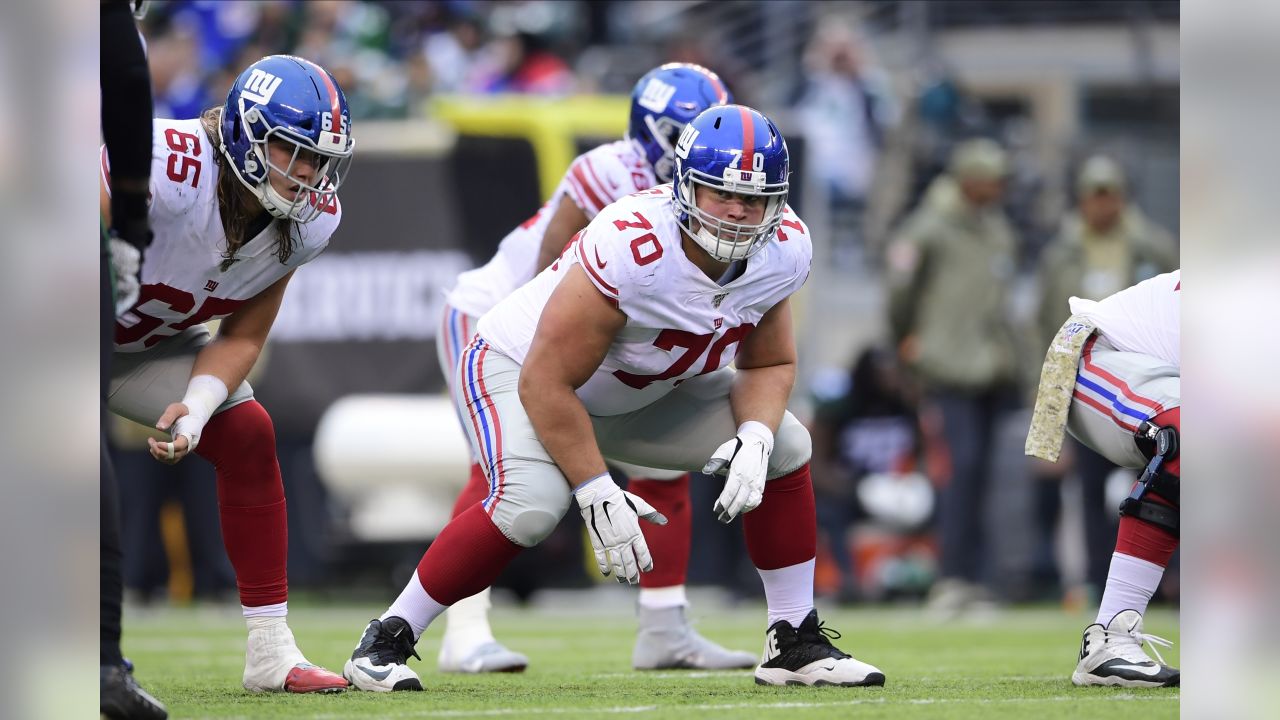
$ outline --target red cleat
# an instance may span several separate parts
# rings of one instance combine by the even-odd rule
[[[300,663],[290,670],[284,682],[284,691],[294,693],[332,693],[343,692],[348,686],[347,680],[341,676],[321,667],[307,663]]]

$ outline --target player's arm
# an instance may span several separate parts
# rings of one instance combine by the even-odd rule
[[[537,262],[536,272],[540,272],[555,261],[573,236],[588,225],[589,220],[584,211],[565,193],[562,197],[549,223],[542,239]]]
[[[574,264],[547,301],[521,372],[519,395],[537,435],[573,488],[608,471],[599,449],[587,411],[575,392],[598,369],[615,337],[625,324],[626,316],[591,283],[581,266]]]
[[[740,424],[750,421],[759,421],[775,433],[780,424],[795,382],[797,357],[788,298],[785,298],[764,314],[756,329],[743,340],[734,364],[738,370],[730,393],[730,401],[735,420]]]
[[[217,336],[200,350],[195,360],[187,392],[182,401],[169,405],[157,423],[159,430],[173,430],[173,442],[161,442],[149,438],[152,456],[164,462],[174,463],[196,448],[204,425],[214,412],[245,379],[260,355],[280,307],[288,283],[292,275],[292,271],[246,302],[221,322]]]
[[[774,436],[782,420],[796,376],[796,353],[788,300],[784,299],[765,313],[756,329],[742,340],[735,363],[738,370],[730,391],[730,405],[738,427],[737,434],[719,447],[703,469],[704,474],[725,476],[725,485],[712,508],[720,522],[729,523],[739,514],[752,510],[761,503]]]
[[[150,239],[146,201],[151,168],[153,102],[147,61],[135,21],[128,3],[123,0],[101,3],[100,44],[102,107],[102,132],[110,162],[112,177],[110,204],[115,211],[102,215],[119,236],[140,251],[144,250]]]
[[[581,265],[573,265],[547,301],[521,372],[518,392],[535,432],[574,490],[574,496],[586,525],[600,572],[634,584],[639,581],[639,573],[653,569],[653,560],[639,526],[640,519],[664,525],[668,520],[643,499],[621,490],[611,479],[595,438],[589,415],[575,391],[597,371],[616,335],[625,326],[626,316],[591,283]]]

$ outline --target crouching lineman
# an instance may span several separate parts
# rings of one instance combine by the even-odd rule
[[[789,154],[775,124],[753,109],[729,104],[708,109],[686,125],[677,142],[675,182],[626,197],[601,211],[557,261],[484,315],[459,367],[455,398],[492,489],[488,497],[455,517],[431,545],[407,588],[388,612],[368,625],[343,674],[358,688],[379,691],[422,689],[418,676],[404,664],[426,626],[450,605],[487,587],[520,551],[543,540],[575,502],[586,522],[600,571],[632,584],[654,566],[638,521],[662,524],[667,519],[641,498],[618,489],[606,471],[606,459],[662,469],[726,475],[727,480],[713,510],[726,524],[742,513],[747,550],[763,581],[769,614],[764,655],[754,674],[758,684],[883,685],[885,675],[834,647],[812,604],[817,522],[809,470],[811,446],[807,430],[785,409],[794,381],[796,356],[788,299],[809,276],[812,246],[805,227],[786,205]]]
[[[346,176],[354,148],[347,101],[332,75],[312,62],[293,56],[273,55],[253,63],[235,80],[224,105],[206,110],[199,119],[154,121],[149,221],[156,235],[141,262],[141,285],[135,302],[117,316],[108,403],[112,413],[171,433],[170,441],[149,440],[151,456],[170,465],[196,453],[215,467],[222,539],[235,573],[248,633],[243,685],[249,691],[340,692],[347,688],[343,677],[306,661],[287,623],[287,512],[272,420],[245,379],[265,343],[294,271],[323,252],[342,217],[336,193]],[[110,218],[110,173],[104,160],[101,181],[102,216]],[[204,322],[223,319],[217,337],[212,339]]]
[[[1164,687],[1180,685],[1180,671],[1164,663],[1156,646],[1171,647],[1171,642],[1143,632],[1143,614],[1179,541],[1180,316],[1180,270],[1139,283],[1099,302],[1070,298],[1072,316],[1059,331],[1047,353],[1026,448],[1027,454],[1055,462],[1065,428],[1076,438],[1120,466],[1143,470],[1129,497],[1122,503],[1118,538],[1095,623],[1085,629],[1073,682],[1077,685],[1106,685],[1132,687]],[[1155,661],[1142,650],[1143,643],[1151,644]]]
[[[574,159],[551,198],[534,216],[509,232],[486,265],[460,275],[445,304],[438,348],[440,366],[449,387],[454,388],[462,352],[472,338],[476,320],[555,260],[572,237],[605,207],[624,196],[672,181],[675,142],[684,125],[709,107],[732,101],[719,76],[698,65],[674,63],[658,67],[642,76],[633,89],[628,137],[596,147]],[[633,668],[651,670],[676,668],[721,669],[753,667],[754,654],[723,648],[696,632],[685,615],[685,582],[690,551],[692,509],[689,500],[689,473],[625,466],[629,490],[650,502],[671,521],[665,526],[648,525],[643,532],[660,569],[641,577],[638,601],[639,628],[632,656]],[[508,649],[494,638],[488,619],[489,589],[453,604],[447,613],[437,668],[445,672],[519,672],[527,667],[528,657]],[[473,446],[471,476],[452,509],[454,516],[485,500],[492,490]],[[418,580],[411,578],[410,596],[417,592]]]

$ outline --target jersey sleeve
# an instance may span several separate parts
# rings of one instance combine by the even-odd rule
[[[203,187],[216,187],[218,170],[206,137],[192,128],[178,127],[173,120],[156,119],[153,125],[152,165],[150,180],[150,214],[153,221],[177,217],[187,212],[197,204]],[[172,133],[176,141],[181,141],[186,151],[181,152],[170,147],[168,136]]]
[[[778,240],[787,258],[792,262],[793,274],[789,294],[796,292],[805,284],[811,271],[812,263],[812,240],[809,234],[808,227],[790,207],[785,206],[782,221],[778,231]]]
[[[593,218],[611,203],[633,192],[633,185],[628,174],[620,161],[608,146],[602,146],[577,157],[570,166],[565,178],[567,191],[572,200],[589,218]]]
[[[591,222],[579,235],[575,247],[576,258],[593,284],[616,307],[620,307],[624,294],[627,281],[626,264],[618,251],[620,235],[613,226],[605,217],[601,216]]]

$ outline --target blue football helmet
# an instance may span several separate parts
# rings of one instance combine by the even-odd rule
[[[725,262],[746,258],[758,251],[775,235],[781,221],[789,189],[789,155],[784,139],[773,122],[757,111],[740,104],[709,108],[687,125],[677,141],[673,207],[680,225],[689,237],[716,259]],[[757,224],[742,224],[729,222],[700,209],[696,202],[696,189],[698,185],[734,193],[766,197],[763,219]]]
[[[240,181],[258,198],[264,208],[276,218],[307,222],[329,207],[348,172],[354,148],[349,109],[345,96],[332,75],[314,63],[299,57],[273,54],[252,64],[238,77],[228,94],[221,118],[221,150]],[[282,194],[269,182],[269,170],[277,173],[297,188],[292,200]],[[276,144],[289,152],[289,160],[283,164],[272,160],[267,146]],[[315,166],[309,182],[295,175],[295,169],[305,162]]]
[[[719,77],[713,72],[699,65],[687,63],[668,63],[646,73],[636,84],[631,95],[631,109],[627,137],[638,145],[652,167],[660,184],[670,182],[674,175],[674,145],[684,126],[707,108],[732,102],[732,97]]]

